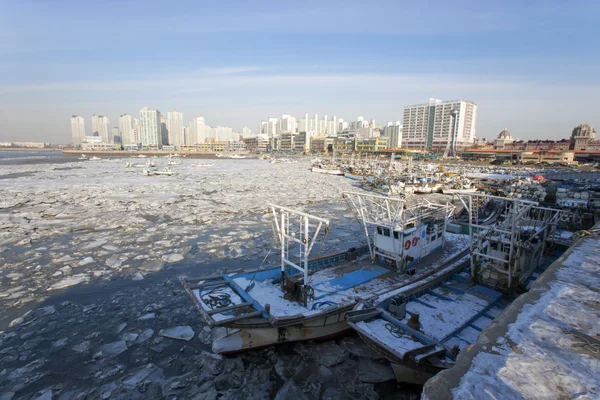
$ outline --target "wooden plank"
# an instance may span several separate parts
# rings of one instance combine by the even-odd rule
[[[242,315],[218,321],[215,322],[215,326],[220,326],[250,318],[261,316],[262,316],[263,312],[264,311],[256,311]]]
[[[193,289],[198,289],[211,286],[227,285],[229,282],[224,280],[220,280],[218,281],[205,282],[198,284],[192,284],[188,285],[190,289],[195,290]]]
[[[240,308],[252,306],[254,302],[246,302],[238,304],[237,304],[230,306],[219,308],[213,308],[215,309],[208,310],[208,314],[211,315],[224,312],[229,311]]]

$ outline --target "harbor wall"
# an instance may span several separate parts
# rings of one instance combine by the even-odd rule
[[[438,374],[425,383],[422,394],[423,399],[442,399],[465,398],[476,399],[503,398],[573,398],[598,376],[597,365],[595,371],[589,370],[590,356],[583,346],[578,346],[582,338],[590,338],[589,333],[582,333],[595,313],[597,322],[600,317],[600,310],[594,308],[582,293],[589,291],[588,296],[595,296],[594,282],[600,282],[600,270],[597,255],[600,251],[600,238],[594,236],[580,238],[538,278],[529,291],[516,299],[486,328],[480,333],[476,342],[461,351],[453,367]],[[555,378],[558,371],[566,376]],[[594,229],[600,229],[599,223]]]

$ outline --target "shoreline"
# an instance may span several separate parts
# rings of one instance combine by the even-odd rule
[[[129,151],[123,150],[109,151],[111,150],[104,151],[92,150],[94,151],[74,150],[62,150],[62,157],[80,157],[83,153],[87,156],[112,157],[129,158],[136,158],[141,155],[150,157],[155,156],[166,156],[173,154],[187,158],[211,158],[218,159],[217,154],[230,154],[225,152],[220,153],[200,151],[189,152],[185,151],[158,151],[154,150],[140,151]],[[249,158],[256,158],[256,155],[248,153],[239,153]]]

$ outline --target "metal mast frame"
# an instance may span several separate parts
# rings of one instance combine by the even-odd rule
[[[454,194],[468,213],[469,239],[469,249],[471,269],[471,278],[473,283],[477,283],[483,261],[487,269],[492,269],[500,275],[506,275],[507,289],[512,290],[521,276],[519,262],[521,249],[530,244],[534,238],[538,237],[544,240],[557,225],[560,217],[560,211],[554,209],[539,207],[537,202],[515,198],[508,198],[476,193]],[[499,224],[486,225],[479,222],[479,212],[481,207],[494,200],[502,202],[504,221]],[[496,257],[488,253],[489,239],[500,241],[502,246],[501,251],[505,253],[503,258]],[[534,223],[534,234],[524,243],[521,239],[521,228],[524,223]],[[534,210],[542,219],[533,219]],[[505,246],[506,242],[510,242],[507,253]],[[545,232],[544,238],[539,237]]]
[[[329,228],[329,220],[285,207],[273,204],[269,204],[269,210],[273,217],[274,224],[277,232],[280,246],[281,256],[281,273],[285,274],[285,267],[289,266],[303,273],[304,283],[306,285],[308,281],[309,261],[309,255],[312,249],[324,224],[326,234]],[[289,247],[290,243],[295,243],[299,245],[299,262],[298,264],[291,260],[289,256]],[[293,223],[291,228],[290,220],[297,218],[297,223],[298,235],[294,232],[290,232],[295,228]],[[314,227],[314,234],[310,234],[311,222],[316,223],[316,227]]]

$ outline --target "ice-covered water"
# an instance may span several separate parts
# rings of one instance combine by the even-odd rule
[[[98,397],[108,393],[131,389],[121,381],[145,375],[160,383],[162,393],[236,392],[235,374],[243,374],[244,387],[259,391],[265,399],[276,393],[292,364],[305,365],[292,357],[301,357],[312,366],[300,374],[319,371],[309,353],[288,357],[283,353],[270,351],[246,356],[254,366],[246,371],[234,360],[214,360],[206,353],[200,353],[204,323],[176,280],[179,275],[198,276],[222,267],[248,269],[275,264],[278,258],[267,208],[270,202],[306,211],[331,220],[331,230],[324,244],[314,250],[313,256],[354,247],[363,240],[360,226],[341,197],[342,191],[355,189],[351,180],[341,177],[311,173],[308,159],[292,164],[272,164],[266,161],[225,159],[211,160],[213,167],[197,168],[197,160],[182,159],[180,165],[172,165],[175,176],[142,176],[142,167],[126,168],[125,163],[143,164],[150,159],[129,159],[86,161],[60,159],[57,163],[13,163],[0,168],[0,331],[0,387],[24,396],[46,389],[56,394],[68,389]],[[374,397],[373,387],[360,382],[355,372],[357,359],[348,359],[347,354],[339,360],[340,375],[352,370],[353,378],[337,378],[329,372],[314,379],[323,379],[323,388],[338,387],[342,394],[351,389],[334,382],[352,380],[352,390]],[[188,325],[198,336],[185,347],[177,346],[177,340],[156,335],[163,329],[179,327],[189,333]],[[213,362],[220,366],[207,387],[204,372]],[[184,365],[194,365],[193,385],[185,373]],[[141,388],[149,390],[143,378],[139,382],[139,398],[147,398]],[[163,169],[169,160],[155,158],[156,168]],[[56,370],[65,375],[57,381],[51,377]],[[304,347],[292,346],[287,352],[300,352]],[[40,313],[41,307],[51,307],[52,313]],[[264,368],[268,376],[254,376]],[[182,379],[173,383],[174,375]],[[269,389],[260,389],[269,382]]]
[[[218,264],[235,260],[240,266],[248,268],[257,260],[261,260],[274,245],[267,204],[274,203],[306,210],[333,219],[332,234],[320,250],[326,252],[355,242],[360,227],[353,219],[339,223],[340,218],[352,215],[341,199],[341,192],[352,188],[352,181],[338,177],[325,176],[309,172],[307,161],[294,164],[272,164],[259,160],[216,160],[211,168],[196,168],[193,160],[182,160],[182,164],[170,167],[177,174],[173,176],[144,176],[140,174],[142,168],[125,168],[126,159],[76,162],[71,164],[17,165],[2,169],[0,175],[28,173],[30,175],[0,181],[0,256],[2,260],[0,302],[4,309],[18,307],[28,302],[41,300],[52,290],[96,280],[148,275],[175,265],[189,272],[202,273]],[[155,159],[158,169],[167,164],[168,159]],[[277,253],[271,252],[269,262]]]

